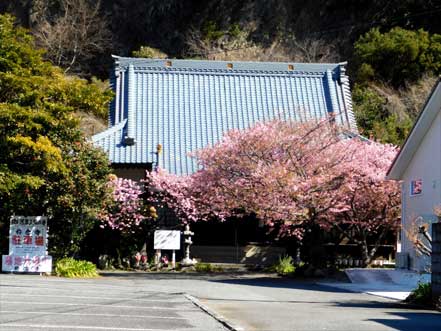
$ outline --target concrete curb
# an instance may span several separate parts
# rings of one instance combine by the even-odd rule
[[[205,305],[196,298],[193,296],[188,294],[184,294],[184,296],[196,306],[218,321],[228,329],[232,331],[244,331],[245,329],[236,325],[235,325],[226,319],[226,318],[219,314],[214,311]]]

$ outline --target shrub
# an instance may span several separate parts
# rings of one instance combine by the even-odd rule
[[[405,302],[421,305],[430,306],[432,306],[432,292],[431,283],[419,283],[416,289],[413,290],[405,300]]]
[[[234,38],[238,38],[242,32],[241,28],[240,28],[239,24],[234,24],[230,26],[228,32],[230,36]]]
[[[360,62],[358,77],[359,81],[376,77],[384,81],[392,83],[395,87],[402,86],[407,81],[414,81],[421,77],[424,72],[432,72],[439,75],[441,64],[441,36],[437,34],[429,35],[429,33],[423,30],[412,31],[396,27],[385,33],[381,33],[378,28],[374,28],[361,37],[354,45],[355,51],[355,55]]]
[[[147,46],[139,46],[141,47],[137,50],[133,51],[132,54],[134,57],[145,58],[164,59],[168,58],[167,54],[158,49]]]
[[[296,268],[295,268],[292,257],[287,255],[283,257],[279,257],[279,259],[277,263],[269,269],[276,272],[280,275],[286,275],[294,273]]]
[[[76,260],[72,258],[65,258],[58,260],[55,266],[55,274],[60,277],[75,278],[86,278],[97,277],[98,275],[96,268],[94,264],[88,261],[80,260]]]
[[[406,107],[402,102],[403,96],[392,90],[379,86],[372,85],[370,86],[364,86],[356,84],[353,90],[354,112],[362,134],[368,137],[372,136],[377,140],[383,143],[391,143],[399,146],[404,140],[412,126],[412,120]]]
[[[212,21],[208,21],[203,25],[202,30],[203,34],[206,39],[210,41],[214,41],[220,39],[225,33],[224,31],[220,29],[216,22]]]

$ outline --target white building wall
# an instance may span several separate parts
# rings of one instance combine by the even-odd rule
[[[430,259],[417,254],[413,245],[408,239],[406,233],[412,226],[412,222],[422,220],[430,224],[436,220],[434,213],[434,207],[441,204],[441,115],[438,111],[438,114],[424,138],[408,166],[403,175],[402,190],[402,221],[403,227],[401,235],[402,242],[401,249],[403,253],[409,253],[409,267],[414,270],[421,271],[427,270],[430,265]],[[422,193],[418,195],[411,195],[411,181],[422,179]]]

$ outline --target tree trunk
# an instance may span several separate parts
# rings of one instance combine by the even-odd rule
[[[387,233],[389,229],[386,228],[382,230],[382,231],[378,236],[371,250],[369,252],[369,246],[368,246],[366,237],[364,237],[362,242],[361,243],[362,253],[363,259],[365,266],[369,265],[374,257],[377,251],[380,246],[382,241]]]

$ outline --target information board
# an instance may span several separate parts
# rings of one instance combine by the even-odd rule
[[[154,249],[157,250],[179,250],[180,248],[180,237],[181,233],[180,231],[164,230],[158,230],[154,232]]]

